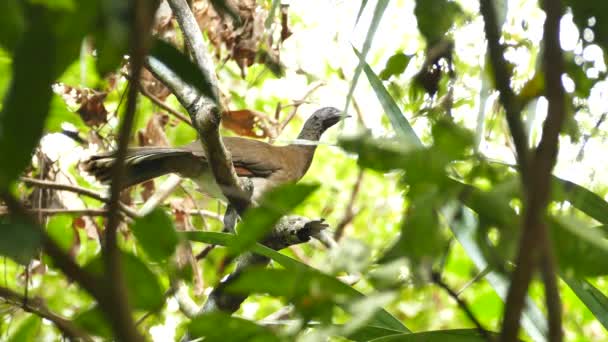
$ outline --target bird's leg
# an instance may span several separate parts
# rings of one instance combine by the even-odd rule
[[[239,214],[237,210],[229,203],[226,209],[223,221],[224,226],[222,231],[225,233],[235,233],[236,224],[239,218]],[[242,183],[244,189],[249,197],[251,197],[253,193],[254,189],[253,183],[250,178],[242,177],[240,179]]]
[[[229,204],[228,204],[223,220],[223,225],[224,223],[223,230],[221,230],[225,233],[235,233],[235,227],[239,216],[238,213],[234,207]]]

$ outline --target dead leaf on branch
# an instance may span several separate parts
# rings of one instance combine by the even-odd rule
[[[265,138],[269,136],[268,120],[265,115],[265,114],[247,109],[241,109],[243,110],[226,111],[223,113],[222,120],[222,124],[225,128],[230,130],[241,136],[245,136],[257,138]]]
[[[267,64],[275,74],[281,74],[279,59],[279,46],[273,44],[272,32],[267,31],[264,24],[269,12],[261,6],[254,0],[233,0],[228,2],[228,6],[235,9],[241,19],[238,26],[231,20],[218,14],[215,8],[207,1],[194,1],[192,8],[200,28],[207,33],[210,41],[216,49],[218,59],[222,59],[220,51],[224,48],[229,52],[228,58],[233,60],[240,66],[243,76],[247,67],[257,63]],[[292,34],[287,25],[287,6],[281,6],[282,15],[281,22],[281,42]]]
[[[76,111],[88,126],[98,126],[106,123],[108,112],[104,105],[104,101],[107,96],[107,92],[103,92],[88,88],[76,88],[62,83],[53,84],[53,90],[56,94],[60,95],[69,107],[73,108],[77,107]]]

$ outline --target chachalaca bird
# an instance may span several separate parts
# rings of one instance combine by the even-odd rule
[[[275,146],[258,140],[236,137],[223,137],[223,142],[232,157],[232,161],[238,176],[251,178],[253,188],[252,200],[257,201],[264,192],[278,185],[291,182],[296,182],[304,176],[311,164],[317,146],[297,143],[285,146]],[[214,197],[224,199],[223,194],[212,176],[201,142],[197,141],[181,147],[142,147],[129,149],[125,161],[127,170],[125,188],[170,173],[175,173],[194,180],[203,191]],[[324,132],[342,119],[342,111],[332,107],[317,109],[307,120],[298,136],[298,140],[318,141]],[[84,162],[84,169],[102,182],[108,182],[111,177],[111,168],[115,160],[115,152],[109,152],[96,155]]]

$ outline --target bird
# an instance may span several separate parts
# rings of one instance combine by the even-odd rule
[[[233,165],[238,176],[250,178],[253,186],[252,200],[257,201],[269,190],[279,185],[298,182],[306,173],[311,165],[317,144],[307,144],[303,141],[319,141],[324,132],[348,115],[333,107],[324,107],[315,111],[305,122],[295,142],[289,145],[282,146],[272,145],[263,141],[239,137],[223,137],[223,141],[232,158]],[[127,188],[151,179],[171,173],[175,173],[183,177],[192,179],[196,183],[201,191],[213,197],[227,201],[212,174],[201,142],[198,140],[180,147],[141,147],[128,149],[125,160],[126,170],[126,180],[123,187]],[[107,152],[94,155],[83,162],[83,169],[102,183],[108,183],[111,178],[111,170],[116,158],[116,152]]]

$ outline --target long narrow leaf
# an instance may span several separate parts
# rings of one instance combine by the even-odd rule
[[[562,275],[561,278],[572,290],[576,295],[594,315],[603,326],[608,330],[608,298],[600,291],[587,281],[573,278]]]
[[[364,60],[364,56],[355,49],[354,51],[360,59],[367,77],[377,97],[388,117],[397,135],[403,138],[407,143],[415,145],[422,145],[420,140],[400,109],[379,78]]]
[[[255,253],[265,256],[273,260],[289,270],[305,269],[309,272],[316,272],[323,274],[315,269],[309,266],[262,245],[256,243],[251,250]],[[235,240],[234,236],[229,234],[197,231],[198,232],[181,232],[180,234],[186,239],[192,241],[228,246]],[[375,314],[373,319],[368,323],[377,327],[404,332],[410,332],[406,326],[384,309],[381,309]],[[339,288],[342,292],[354,297],[365,297],[362,293],[332,277],[335,282],[335,286]],[[322,275],[326,277],[330,276]]]

